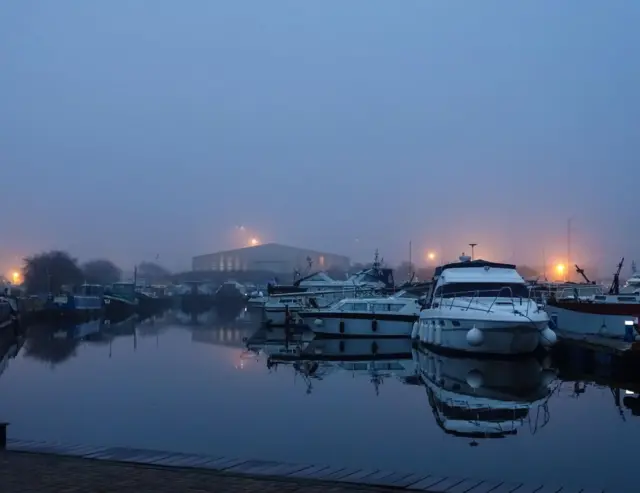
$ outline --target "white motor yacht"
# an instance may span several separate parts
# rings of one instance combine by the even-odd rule
[[[326,337],[407,337],[411,335],[413,325],[417,321],[421,306],[417,298],[409,297],[403,297],[401,292],[394,296],[381,298],[348,298],[340,301],[324,309],[311,309],[299,311],[298,315],[302,320],[317,336]]]
[[[526,281],[517,273],[515,265],[475,260],[463,255],[457,263],[446,264],[436,269],[431,292],[427,300],[425,309],[421,311],[419,323],[415,325],[412,337],[419,340],[424,344],[438,348],[468,352],[507,355],[532,353],[541,345],[547,347],[555,344],[557,336],[548,326],[549,316],[530,296]]]
[[[640,274],[634,272],[632,276],[627,280],[625,284],[620,290],[621,293],[628,294],[640,294]]]

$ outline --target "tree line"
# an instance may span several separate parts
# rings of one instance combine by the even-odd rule
[[[122,270],[109,259],[94,259],[81,264],[67,252],[58,250],[51,250],[24,258],[23,272],[24,286],[27,292],[31,294],[50,293],[58,292],[63,286],[72,285],[79,285],[85,283],[92,284],[109,285],[122,280]],[[154,262],[142,262],[137,267],[138,277],[143,278],[147,281],[152,282],[166,278],[171,272]]]

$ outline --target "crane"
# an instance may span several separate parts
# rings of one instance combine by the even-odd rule
[[[611,285],[609,290],[609,294],[612,295],[618,295],[619,293],[619,275],[621,271],[624,261],[624,257],[623,257],[618,265]]]
[[[581,275],[587,284],[595,284],[595,282],[590,281],[590,280],[586,275],[584,271],[584,269],[582,269],[576,264],[575,263],[576,272]]]

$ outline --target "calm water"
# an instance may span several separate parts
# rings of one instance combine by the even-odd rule
[[[633,398],[622,392],[617,406],[615,390],[590,383],[560,382],[550,370],[556,363],[528,360],[513,362],[444,358],[428,353],[412,353],[409,343],[379,341],[377,370],[371,373],[369,364],[321,361],[312,363],[278,362],[264,353],[277,354],[284,348],[275,341],[251,346],[262,354],[249,353],[243,340],[256,332],[255,324],[244,311],[239,319],[223,322],[212,313],[198,317],[172,313],[135,325],[132,321],[110,326],[87,325],[66,330],[34,326],[17,354],[0,364],[0,421],[10,421],[9,437],[105,446],[124,446],[303,463],[384,468],[390,470],[518,481],[537,481],[630,487],[636,461],[633,453],[640,438],[640,419],[628,408]],[[370,353],[371,341],[347,342],[341,354]],[[341,352],[337,342],[332,345],[316,345],[314,349],[334,356]],[[479,416],[472,406],[482,400],[492,410]],[[384,359],[381,354],[399,351],[399,359]],[[514,400],[530,407],[517,412]],[[11,344],[0,342],[0,353]]]

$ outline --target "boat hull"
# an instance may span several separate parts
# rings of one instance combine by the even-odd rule
[[[292,323],[293,317],[299,310],[299,307],[289,307],[288,310],[283,307],[268,307],[268,306],[264,308],[264,319],[267,325],[274,326],[283,326],[288,323]],[[288,322],[287,317],[290,317]]]
[[[531,322],[485,319],[446,319],[441,316],[427,317],[421,317],[417,338],[425,345],[443,349],[473,353],[501,355],[513,355],[530,354],[536,351],[541,343],[541,334],[547,327],[549,322],[545,319]],[[478,344],[470,344],[468,334],[473,328],[482,332],[482,342]]]
[[[640,305],[634,304],[623,305],[619,304],[600,304],[570,303],[553,305],[549,304],[545,308],[550,317],[551,325],[559,330],[560,334],[568,334],[578,336],[596,335],[618,339],[636,339],[635,327],[640,316]]]
[[[304,323],[319,337],[355,337],[370,338],[385,337],[410,338],[414,324],[417,320],[418,316],[404,315],[381,317],[374,319],[369,316],[365,317],[358,317],[348,314],[339,314],[339,316],[319,313],[305,313],[300,315]]]
[[[133,315],[137,307],[137,300],[133,301],[115,296],[105,295],[104,299],[105,307],[105,318],[110,319],[123,319]]]

